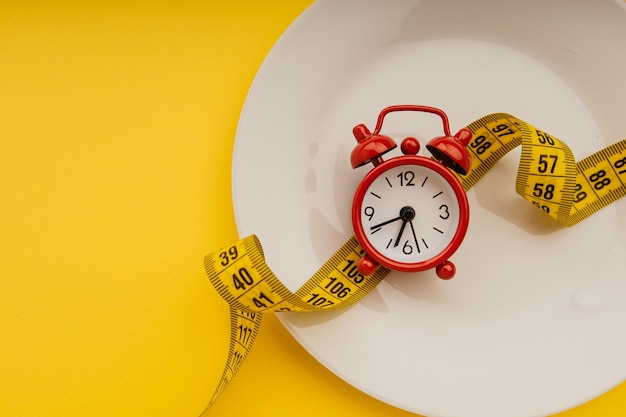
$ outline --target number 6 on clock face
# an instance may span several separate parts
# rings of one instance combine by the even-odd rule
[[[352,213],[355,232],[357,239],[367,253],[378,263],[392,269],[411,272],[420,271],[434,267],[443,263],[456,251],[464,237],[468,226],[469,208],[465,192],[457,178],[441,163],[425,157],[407,155],[386,161],[378,165],[364,177],[355,194]]]

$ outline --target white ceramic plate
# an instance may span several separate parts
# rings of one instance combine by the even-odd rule
[[[357,122],[374,126],[378,112],[387,105],[411,103],[440,107],[448,113],[453,131],[490,112],[509,112],[569,143],[578,160],[626,136],[623,99],[626,95],[626,8],[622,1],[478,1],[340,0],[315,3],[290,27],[270,53],[254,81],[241,116],[234,153],[233,185],[237,224],[241,235],[258,234],[270,266],[291,290],[297,290],[352,233],[350,221],[351,195],[367,169],[351,170],[348,156],[355,143],[350,130]],[[429,416],[490,417],[538,416],[554,413],[592,399],[623,381],[626,373],[626,200],[619,201],[570,229],[560,229],[513,191],[519,152],[511,152],[469,192],[471,216],[467,238],[453,258],[459,272],[451,282],[439,281],[432,271],[415,274],[393,273],[355,307],[337,312],[280,315],[283,324],[312,355],[347,382],[381,400],[410,411]],[[399,140],[410,133],[423,141],[440,134],[441,124],[435,116],[401,113],[385,118],[384,132]]]

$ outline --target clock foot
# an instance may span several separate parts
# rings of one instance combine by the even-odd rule
[[[448,280],[454,277],[456,271],[456,267],[453,263],[449,261],[446,261],[436,267],[436,273],[440,279],[447,280]]]
[[[359,273],[366,277],[371,276],[376,272],[377,263],[370,258],[366,254],[358,261],[357,265],[357,269]]]

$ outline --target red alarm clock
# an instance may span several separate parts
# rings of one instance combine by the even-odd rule
[[[454,171],[465,176],[471,167],[471,157],[466,147],[473,137],[468,129],[460,129],[454,136],[450,135],[448,118],[442,110],[432,107],[417,105],[396,105],[381,110],[373,133],[363,123],[354,127],[353,132],[358,144],[351,154],[351,167],[356,168],[371,162],[374,168],[367,173],[357,188],[353,199],[352,212],[352,221],[356,239],[366,253],[358,263],[358,271],[367,277],[375,272],[377,265],[404,272],[415,272],[435,268],[438,276],[443,279],[451,279],[457,270],[449,259],[457,250],[465,237],[469,221],[469,206],[466,194]],[[398,146],[391,137],[379,134],[386,114],[397,111],[412,111],[434,113],[442,119],[444,136],[437,137],[429,141],[426,146],[434,158],[419,156],[420,144],[416,138],[408,137],[401,142],[402,155],[384,161],[382,156]]]

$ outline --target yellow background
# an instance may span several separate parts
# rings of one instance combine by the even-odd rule
[[[260,64],[281,33],[312,1],[179,1],[38,1],[26,0],[0,3],[0,416],[197,416],[204,407],[221,374],[228,343],[228,309],[210,285],[202,266],[203,255],[237,239],[230,192],[231,154],[238,116],[248,89]],[[218,416],[274,416],[313,415],[406,416],[410,415],[360,393],[322,367],[271,316],[266,319],[256,345],[238,377],[209,413]],[[626,415],[626,384],[561,416],[566,417]]]

